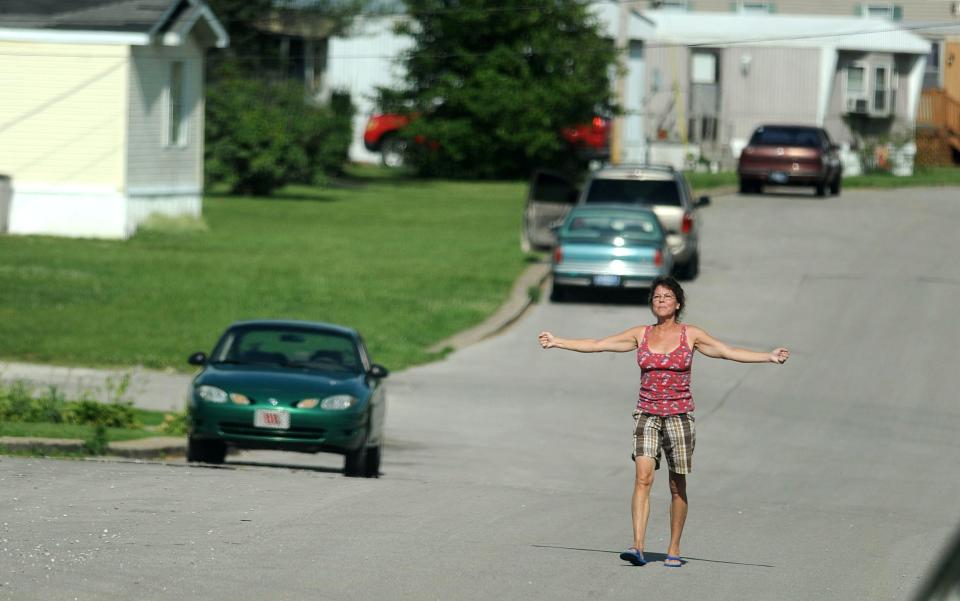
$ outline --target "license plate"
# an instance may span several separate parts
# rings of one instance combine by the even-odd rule
[[[594,285],[599,286],[611,287],[612,286],[619,286],[620,282],[620,277],[616,275],[602,274],[600,275],[595,275],[593,279]]]
[[[289,429],[290,425],[290,413],[285,411],[273,410],[261,410],[255,410],[254,419],[254,427],[277,429]]]
[[[770,181],[776,183],[786,183],[789,181],[789,177],[786,173],[780,172],[772,172],[769,176]]]

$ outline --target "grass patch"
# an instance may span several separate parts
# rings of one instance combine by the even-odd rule
[[[738,185],[738,180],[736,172],[730,171],[722,171],[717,173],[701,172],[691,172],[687,171],[684,175],[696,195],[699,191],[719,187],[734,186]]]
[[[207,231],[209,229],[203,218],[188,216],[173,216],[158,214],[151,215],[139,226],[141,231],[146,232],[153,232],[163,234],[187,234]]]
[[[960,168],[954,167],[924,167],[916,169],[912,176],[897,176],[887,173],[878,173],[844,177],[842,186],[852,188],[893,188],[939,186],[960,186]],[[716,173],[708,173],[686,172],[685,175],[695,192],[715,187],[728,186],[738,186],[737,172],[730,171]]]
[[[900,177],[887,173],[868,174],[844,178],[843,186],[853,188],[862,187],[885,188],[895,188],[929,186],[960,186],[960,168],[954,167],[925,167],[916,169],[913,175]]]
[[[395,370],[432,359],[426,349],[437,341],[481,322],[505,300],[516,277],[526,265],[519,242],[525,182],[458,182],[414,180],[376,171],[377,176],[353,177],[331,187],[290,186],[270,198],[245,198],[213,193],[205,200],[203,217],[210,230],[145,228],[128,241],[84,240],[36,236],[0,236],[0,357],[39,363],[189,369],[185,361],[190,352],[210,349],[223,329],[236,319],[291,318],[337,323],[357,328],[364,336],[375,360]]]
[[[0,422],[0,436],[21,437],[33,437],[88,440],[93,437],[96,426],[90,425],[55,423],[13,422]],[[162,435],[158,432],[144,429],[106,428],[106,438],[108,442],[142,439]],[[163,420],[163,413],[159,418]]]

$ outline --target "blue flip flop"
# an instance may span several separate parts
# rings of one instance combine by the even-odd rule
[[[642,566],[647,563],[641,551],[640,551],[634,547],[630,547],[619,555],[620,559],[628,562],[636,566]]]
[[[678,556],[667,555],[664,561],[664,566],[666,567],[677,568],[682,567],[683,562],[681,558]],[[675,563],[667,563],[669,562],[677,562]]]

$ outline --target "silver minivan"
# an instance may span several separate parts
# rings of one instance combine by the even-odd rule
[[[680,278],[690,280],[699,274],[699,232],[701,227],[698,209],[709,204],[710,200],[706,195],[695,200],[683,173],[668,166],[646,165],[622,165],[603,168],[589,174],[581,190],[567,175],[553,171],[536,171],[531,179],[523,221],[521,244],[524,251],[551,248],[556,242],[555,229],[575,204],[611,203],[648,206],[654,211],[667,233],[667,243],[673,257],[676,275]]]

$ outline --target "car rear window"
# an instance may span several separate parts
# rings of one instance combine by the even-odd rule
[[[662,240],[663,235],[655,215],[639,214],[628,214],[612,212],[582,212],[574,211],[569,215],[560,231],[560,236],[565,239],[584,239],[599,240],[620,237],[625,241],[638,242],[658,242]]]
[[[681,201],[677,184],[672,180],[597,179],[590,183],[584,202],[591,203],[622,203],[648,205],[662,205],[681,206]]]
[[[260,327],[246,327],[233,329],[225,335],[213,353],[212,361],[245,364],[306,367],[326,371],[348,371],[354,373],[360,373],[360,361],[356,346],[352,338],[331,332],[307,329]]]
[[[809,147],[820,147],[822,140],[819,131],[815,129],[801,128],[769,127],[764,127],[756,130],[750,140],[750,145],[790,146]]]

